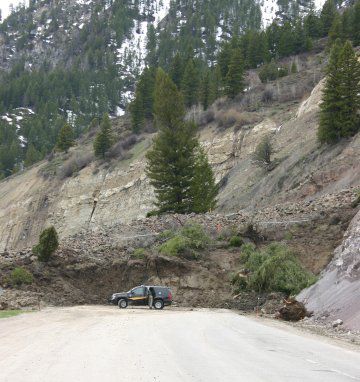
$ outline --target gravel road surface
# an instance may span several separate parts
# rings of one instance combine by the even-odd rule
[[[360,381],[360,353],[356,350],[307,333],[302,333],[281,323],[246,317],[224,310],[199,310],[189,311],[170,309],[159,311],[151,311],[147,309],[130,309],[121,311],[115,307],[80,307],[47,309],[43,311],[0,320],[0,382],[115,382],[161,381],[168,382],[187,381],[210,382],[305,381],[309,382]]]

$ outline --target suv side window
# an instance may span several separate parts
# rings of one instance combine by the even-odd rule
[[[145,288],[143,287],[137,287],[132,290],[132,295],[137,297],[141,297],[145,296]]]
[[[156,295],[160,297],[166,297],[167,295],[166,291],[168,291],[164,288],[157,288],[156,291]]]

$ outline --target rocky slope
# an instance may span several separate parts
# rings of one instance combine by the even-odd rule
[[[206,115],[211,117],[209,123],[202,123],[200,137],[221,186],[217,212],[230,213],[246,210],[250,215],[269,206],[274,206],[273,211],[286,205],[307,205],[320,198],[326,199],[327,194],[336,195],[329,198],[328,208],[319,207],[316,213],[349,203],[345,199],[341,201],[342,191],[353,188],[354,192],[360,183],[360,154],[359,149],[360,135],[332,147],[319,147],[316,139],[318,106],[323,82],[313,81],[321,77],[322,63],[321,55],[311,56],[307,55],[296,58],[300,72],[263,86],[254,72],[249,73],[248,83],[250,88],[245,97],[230,103],[219,100]],[[42,229],[47,225],[54,224],[62,239],[86,229],[95,230],[120,224],[124,224],[143,217],[152,209],[154,195],[144,172],[146,150],[151,144],[152,134],[145,134],[130,151],[125,159],[112,161],[109,165],[93,161],[83,169],[68,177],[49,175],[53,168],[61,168],[67,163],[68,157],[58,156],[33,167],[29,170],[0,182],[0,250],[22,249],[33,245]],[[277,164],[270,173],[260,168],[252,161],[252,154],[256,146],[266,134],[271,136],[275,151],[274,160]],[[80,145],[71,150],[69,157],[77,158],[92,151],[92,135],[82,140]],[[313,214],[309,213],[299,218],[302,213],[299,206],[300,212],[294,211],[292,220],[312,219]],[[273,100],[267,103],[261,101],[264,91],[273,91]],[[195,111],[195,118],[204,119],[204,114]],[[230,115],[234,119],[231,126],[226,125]],[[268,220],[274,220],[274,215],[268,214]]]
[[[359,298],[360,292],[360,211],[351,223],[345,235],[343,243],[336,249],[333,259],[323,272],[319,281],[307,290],[303,291],[299,297],[305,302],[309,310],[313,311],[315,315],[315,319],[322,321],[330,321],[341,320],[346,328],[360,330],[360,302]]]

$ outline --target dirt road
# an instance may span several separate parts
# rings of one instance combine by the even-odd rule
[[[180,381],[217,381],[221,382],[294,381],[360,381],[360,353],[328,342],[320,338],[297,332],[280,324],[267,323],[226,311],[178,311],[170,309],[159,312],[139,309],[121,311],[114,307],[96,307],[53,308],[37,313],[25,314],[17,317],[0,320],[0,382],[103,382],[114,381],[118,382],[157,381],[175,382]]]

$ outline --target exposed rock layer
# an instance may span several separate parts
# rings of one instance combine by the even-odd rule
[[[345,326],[351,329],[355,329],[360,330],[360,211],[351,223],[345,235],[343,243],[336,249],[334,258],[324,271],[319,281],[314,285],[301,293],[300,298],[305,302],[308,309],[313,311],[317,317],[322,317],[330,322],[338,319],[342,320]]]

